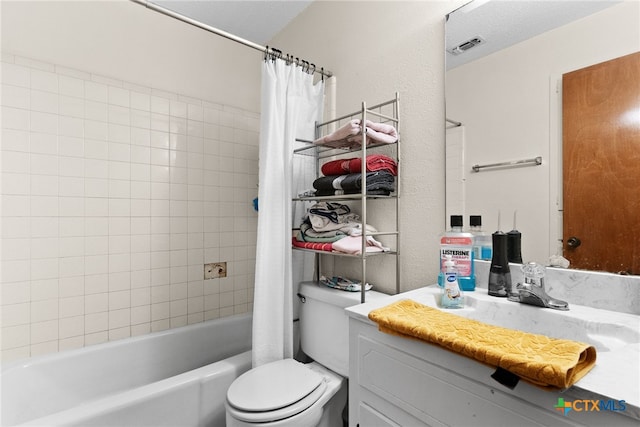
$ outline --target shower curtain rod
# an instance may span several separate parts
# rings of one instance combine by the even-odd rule
[[[271,57],[284,59],[280,50],[260,45],[227,32],[208,25],[145,0],[129,0],[149,9],[189,24],[236,42],[260,51]],[[333,74],[329,71],[322,68],[316,69],[314,64],[313,72],[320,74],[325,77],[331,77]],[[303,63],[309,69],[311,64],[305,61],[300,61],[296,59],[297,64]],[[288,63],[292,61],[294,56],[286,55]]]

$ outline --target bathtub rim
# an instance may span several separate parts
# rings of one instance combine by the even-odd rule
[[[2,406],[7,405],[2,412],[1,424],[19,425],[56,414],[112,396],[153,385],[185,375],[250,350],[251,346],[252,313],[248,312],[141,335],[79,348],[22,359],[3,364],[0,373],[0,396],[2,400]],[[120,366],[111,356],[118,353],[132,355],[140,354],[140,349],[167,349],[169,356],[165,353],[159,360],[173,360],[182,349],[180,345],[186,343],[188,347],[193,343],[192,351],[186,358],[197,363],[185,363],[181,356],[176,365],[182,366],[182,370],[170,369],[157,371],[144,381],[125,383],[132,378],[123,371],[124,384],[86,394],[77,394],[82,388],[65,388],[64,380],[59,391],[55,382],[48,381],[53,385],[49,391],[48,386],[43,390],[32,379],[42,375],[46,383],[50,373],[60,378],[60,372],[71,369],[78,373],[76,384],[84,386],[92,384],[90,379],[81,374],[86,368],[101,373],[100,364],[104,359],[107,374]],[[206,342],[204,349],[212,348],[212,353],[202,353],[203,346],[197,347],[195,339],[199,343]],[[223,346],[218,347],[220,352],[209,345],[220,339]],[[29,407],[42,408],[30,415]],[[233,332],[235,326],[241,327],[241,331]],[[69,399],[65,394],[70,390],[72,394]],[[80,370],[76,371],[75,365],[80,363]],[[133,370],[139,361],[134,361]],[[59,399],[56,394],[63,396]]]
[[[202,322],[195,323],[167,329],[124,338],[76,348],[18,359],[7,362],[0,362],[0,387],[2,375],[7,371],[17,368],[25,368],[29,366],[43,361],[60,359],[77,353],[86,352],[96,352],[106,347],[122,346],[129,343],[149,340],[156,337],[161,337],[177,333],[187,329],[191,330],[204,329],[212,323],[230,323],[231,321],[246,317],[251,318],[253,313],[247,312],[213,319],[209,319]]]

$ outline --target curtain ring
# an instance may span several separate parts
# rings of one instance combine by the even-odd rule
[[[271,47],[270,56],[270,57],[273,63],[274,62],[278,59],[281,59],[282,57],[282,51],[278,49],[272,48]]]
[[[313,70],[310,71],[310,74],[313,75],[315,73],[316,69],[316,65],[312,63],[309,65],[313,67]]]
[[[321,68],[321,81],[324,81],[324,76],[325,76],[324,72],[324,68],[322,66]]]
[[[268,60],[269,54],[269,48],[270,47],[266,46],[264,54],[264,61],[266,62]]]

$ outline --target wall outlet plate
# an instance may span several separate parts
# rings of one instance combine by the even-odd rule
[[[226,277],[227,273],[227,267],[226,262],[218,262],[212,263],[204,264],[204,279],[210,279]]]

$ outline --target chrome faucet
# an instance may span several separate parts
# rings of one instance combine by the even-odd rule
[[[568,303],[564,301],[553,298],[546,293],[544,286],[544,282],[545,268],[541,265],[534,262],[530,262],[522,265],[522,270],[524,274],[524,282],[516,284],[514,296],[518,298],[509,298],[518,301],[522,303],[559,310],[569,310]]]

